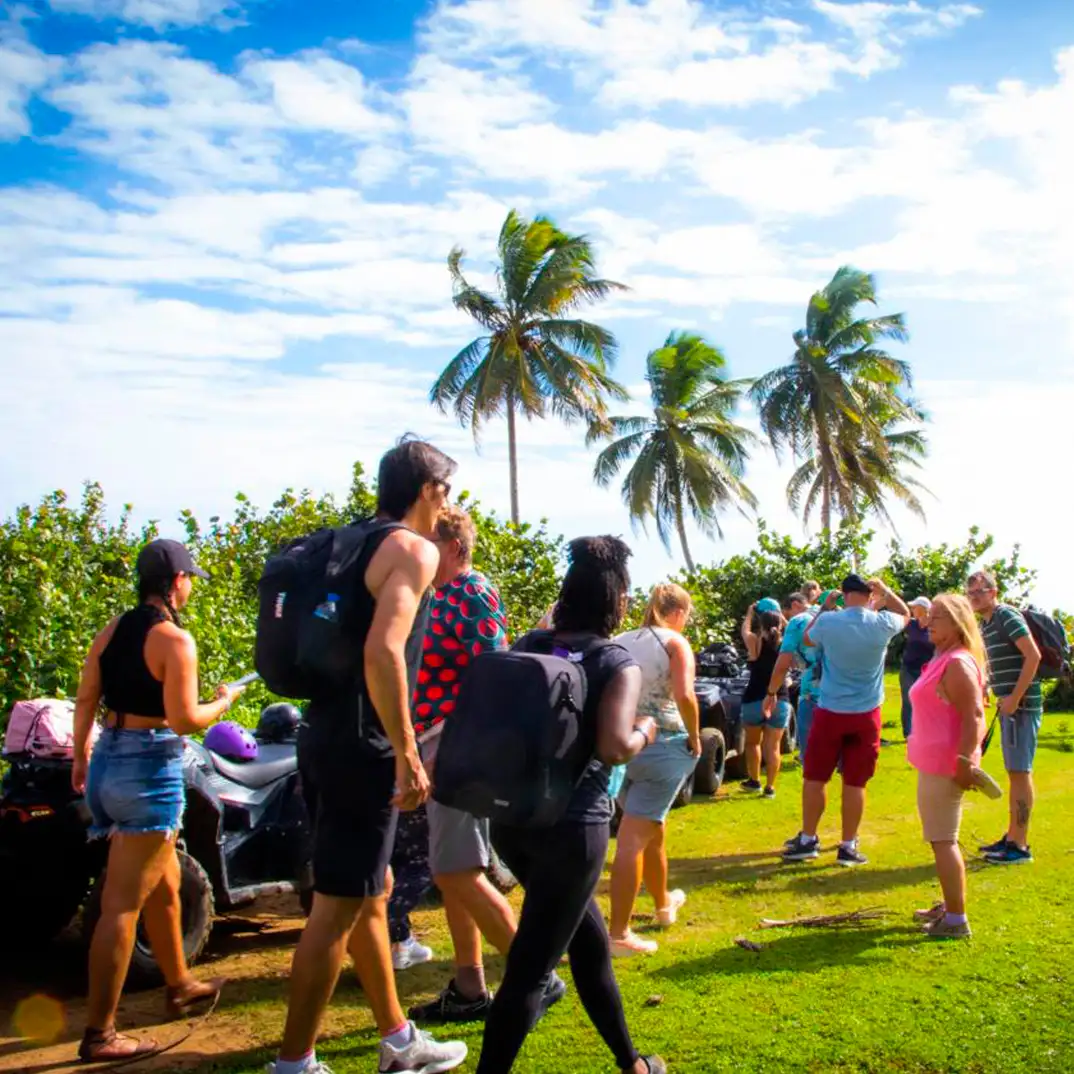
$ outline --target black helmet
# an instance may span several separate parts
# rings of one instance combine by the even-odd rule
[[[258,739],[268,743],[289,741],[295,738],[302,720],[301,711],[291,703],[279,702],[266,706],[261,713],[256,733]]]

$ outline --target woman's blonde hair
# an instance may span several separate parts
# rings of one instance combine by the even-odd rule
[[[933,598],[933,609],[940,607],[949,615],[959,632],[962,644],[974,658],[983,676],[987,676],[988,665],[985,646],[975,614],[968,599],[960,593],[945,593]]]
[[[689,613],[692,603],[689,593],[679,585],[672,583],[662,583],[653,587],[642,623],[646,627],[667,627],[667,617],[677,611],[683,611]]]

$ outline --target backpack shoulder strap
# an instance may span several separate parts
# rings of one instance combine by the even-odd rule
[[[408,529],[403,523],[372,518],[335,528],[332,532],[332,549],[326,571],[327,578],[332,579],[340,576],[357,561],[369,540],[374,536],[388,533],[400,529]]]

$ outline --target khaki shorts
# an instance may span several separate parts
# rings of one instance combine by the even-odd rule
[[[962,813],[963,789],[951,778],[919,771],[917,798],[924,839],[928,843],[958,841]]]

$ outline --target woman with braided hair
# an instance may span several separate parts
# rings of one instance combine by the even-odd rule
[[[184,807],[182,736],[204,729],[228,711],[238,691],[221,685],[212,703],[198,704],[197,650],[191,635],[180,626],[179,611],[189,599],[194,577],[209,577],[195,565],[187,549],[176,541],[154,540],[141,549],[137,562],[139,605],[115,619],[95,638],[84,666],[76,700],[73,788],[85,796],[92,815],[91,838],[109,837],[110,843],[101,914],[90,945],[87,1025],[78,1054],[83,1062],[113,1061],[148,1055],[158,1048],[156,1042],[118,1035],[114,1018],[129,965],[140,916],[166,983],[166,1012],[176,1018],[215,1000],[222,981],[204,983],[192,978],[186,963],[181,936],[180,868],[175,846]],[[89,759],[87,741],[99,706],[106,710],[103,731]]]
[[[516,934],[508,952],[503,980],[488,1013],[477,1074],[508,1074],[528,1033],[539,1017],[548,984],[564,952],[568,953],[574,982],[585,1011],[624,1074],[666,1074],[662,1059],[641,1056],[631,1040],[618,987],[612,971],[608,933],[594,896],[606,858],[613,807],[608,794],[609,766],[626,763],[654,740],[657,726],[652,719],[636,719],[642,673],[625,648],[608,640],[618,631],[626,610],[630,585],[627,563],[630,549],[618,537],[580,537],[568,545],[569,566],[554,610],[552,629],[529,632],[513,646],[518,651],[553,654],[580,662],[588,680],[582,725],[592,736],[592,758],[561,820],[549,828],[532,829],[493,824],[491,834],[496,851],[525,891]]]

